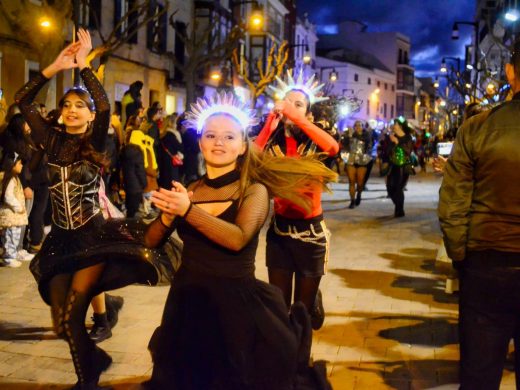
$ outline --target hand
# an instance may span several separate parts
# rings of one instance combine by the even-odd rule
[[[188,210],[190,206],[190,198],[188,193],[183,186],[179,182],[178,187],[171,188],[173,190],[168,190],[161,188],[157,191],[153,191],[151,199],[152,203],[160,210],[162,211],[164,217],[163,221],[171,224],[176,216],[183,216]]]
[[[29,187],[27,187],[23,189],[25,199],[33,199],[33,190]]]
[[[435,172],[442,173],[444,172],[444,169],[447,162],[447,158],[440,156],[437,157],[433,159],[433,165],[432,163]]]
[[[62,50],[53,63],[43,70],[42,72],[45,77],[50,78],[55,74],[62,70],[70,69],[74,68],[78,66],[75,61],[75,56],[78,51],[80,47],[80,42],[76,42],[70,44]]]
[[[398,140],[396,136],[393,133],[389,135],[390,140],[394,143],[397,144],[398,144],[399,141]]]
[[[276,102],[275,102],[274,106],[273,111],[277,116],[279,118],[281,118],[283,116],[283,112],[286,106],[286,102],[284,100],[280,100]]]
[[[90,34],[86,29],[80,28],[77,33],[78,39],[79,45],[80,43],[79,49],[76,54],[76,59],[78,66],[82,69],[87,66],[87,57],[92,49],[92,43]]]

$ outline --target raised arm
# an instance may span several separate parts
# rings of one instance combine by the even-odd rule
[[[255,140],[255,144],[262,150],[264,149],[269,139],[276,128],[279,120],[275,112],[271,112],[268,117],[262,129]]]
[[[48,80],[41,72],[23,86],[15,95],[15,102],[19,107],[19,108],[31,130],[31,136],[35,144],[39,146],[43,143],[48,125],[38,111],[36,106],[32,104],[37,94]]]
[[[239,251],[246,245],[261,228],[265,222],[269,209],[269,199],[266,187],[261,184],[253,184],[247,190],[239,210],[236,220],[232,223],[225,221],[210,214],[201,208],[193,205],[184,218],[191,225],[211,240],[220,245],[234,251]]]
[[[329,156],[333,156],[337,154],[339,150],[339,144],[332,136],[312,123],[306,116],[301,115],[299,111],[293,106],[289,104],[285,104],[282,113],[287,117],[299,128],[323,151],[329,154]]]
[[[74,68],[78,66],[75,61],[75,57],[80,47],[80,41],[69,45],[64,49],[60,53],[52,64],[47,67],[39,74],[22,87],[15,95],[15,101],[18,105],[31,130],[31,136],[36,145],[40,146],[43,142],[46,135],[46,131],[49,126],[39,113],[32,103],[40,90],[46,82],[56,74],[62,70]]]
[[[76,55],[76,61],[79,68],[82,79],[94,102],[96,110],[96,114],[92,126],[92,135],[91,142],[93,146],[97,151],[101,152],[105,151],[106,139],[110,122],[110,106],[108,98],[104,88],[88,66],[87,57],[92,49],[92,46],[90,34],[85,29],[78,29],[78,41],[80,45]]]

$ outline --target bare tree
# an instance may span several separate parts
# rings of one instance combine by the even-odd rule
[[[288,59],[289,53],[287,41],[284,41],[278,46],[274,41],[271,47],[266,60],[265,67],[264,66],[262,57],[256,60],[256,66],[259,76],[258,82],[256,81],[249,75],[249,61],[245,58],[243,59],[244,63],[241,65],[237,49],[234,49],[232,59],[236,71],[243,79],[249,88],[252,98],[254,106],[258,97],[264,92],[268,85],[272,83],[278,75],[279,78],[282,75],[284,67]]]
[[[129,43],[133,37],[137,34],[140,29],[150,23],[155,21],[168,12],[168,3],[162,10],[154,10],[149,13],[151,0],[145,0],[141,2],[136,2],[121,18],[114,26],[109,35],[104,35],[100,26],[100,22],[97,17],[97,14],[93,8],[89,0],[82,0],[82,5],[89,8],[93,19],[96,31],[97,31],[102,44],[94,48],[87,58],[88,65],[92,67],[91,64],[95,59],[99,58],[99,64],[97,68],[93,70],[99,80],[103,81],[105,67],[110,55],[116,51],[123,45]]]
[[[244,31],[241,27],[236,25],[230,29],[225,39],[221,40],[216,28],[215,28],[220,21],[218,15],[212,13],[206,26],[201,26],[200,20],[193,15],[191,20],[193,21],[192,26],[187,26],[182,30],[175,19],[176,11],[169,18],[169,23],[176,33],[176,35],[184,45],[186,56],[183,62],[174,53],[170,53],[171,60],[176,69],[182,73],[185,84],[186,92],[186,107],[196,99],[196,87],[199,77],[199,72],[208,66],[214,64],[222,64],[229,58],[236,47],[239,41],[244,35]]]

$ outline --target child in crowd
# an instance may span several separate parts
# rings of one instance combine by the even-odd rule
[[[3,265],[14,268],[20,267],[21,263],[19,260],[27,261],[32,259],[33,255],[20,256],[18,252],[18,248],[21,238],[22,227],[28,225],[28,218],[25,206],[25,199],[22,185],[19,176],[22,172],[23,166],[21,158],[15,153],[12,157],[8,157],[4,160],[2,184],[1,187],[0,226],[2,230],[2,244],[4,251]]]

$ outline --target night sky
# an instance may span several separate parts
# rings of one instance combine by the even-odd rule
[[[316,25],[319,32],[330,30],[331,26],[345,20],[358,20],[368,25],[368,31],[395,31],[400,32],[410,37],[412,45],[411,52],[411,61],[416,70],[416,76],[435,76],[439,71],[442,56],[452,56],[464,59],[464,45],[471,43],[472,26],[459,26],[460,40],[451,40],[453,21],[473,21],[475,10],[475,0],[324,0],[320,1],[312,0],[297,0],[298,15],[303,16],[304,12],[308,12],[310,21]]]

